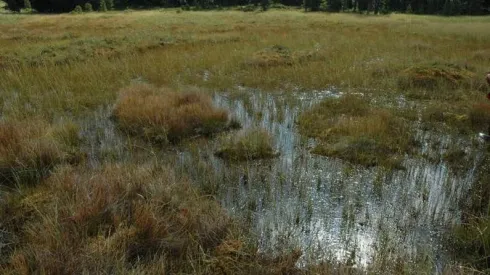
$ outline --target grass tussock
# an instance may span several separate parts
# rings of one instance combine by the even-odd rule
[[[186,138],[197,136],[207,136],[227,129],[229,123],[227,110],[214,107],[209,96],[201,92],[187,92],[179,93],[166,88],[157,89],[152,85],[135,85],[122,90],[114,109],[114,115],[120,127],[125,130],[133,134],[145,137],[155,142],[164,143],[170,142],[174,143]]]
[[[136,264],[161,266],[160,272],[183,271],[192,272],[192,262],[204,251],[209,251],[219,245],[226,234],[229,219],[217,203],[198,194],[186,180],[177,180],[173,173],[167,167],[145,166],[109,166],[96,173],[84,173],[69,167],[60,168],[54,175],[47,180],[38,192],[18,200],[11,201],[9,205],[2,205],[3,225],[19,236],[15,251],[4,266],[7,271],[27,270],[50,274],[108,273],[128,271]],[[31,219],[24,219],[23,224],[8,222],[24,216],[31,211]]]
[[[355,96],[348,95],[340,98],[329,98],[301,115],[298,122],[301,133],[310,137],[316,137],[320,143],[313,149],[313,153],[344,159],[352,163],[368,166],[381,165],[391,167],[399,167],[403,155],[411,151],[412,141],[409,128],[403,119],[396,116],[390,111],[385,109],[376,109],[370,106],[365,100]]]
[[[42,121],[2,121],[0,124],[0,184],[27,183],[34,182],[47,175],[50,169],[55,165],[63,161],[75,161],[77,157],[79,143],[78,126],[72,123],[67,123],[55,126],[52,126]]]
[[[185,178],[177,178],[170,168],[160,165],[117,165],[105,166],[99,171],[87,171],[67,166],[60,167],[51,177],[35,189],[9,194],[0,203],[0,231],[6,244],[0,252],[0,273],[5,274],[31,273],[52,274],[104,274],[108,273],[123,274],[133,273],[156,274],[303,274],[295,265],[302,253],[298,250],[283,251],[277,255],[262,255],[230,218],[226,214],[216,201],[199,194]]]
[[[454,89],[462,87],[468,88],[474,86],[475,79],[476,75],[468,66],[450,63],[441,63],[435,62],[430,64],[422,64],[408,68],[400,72],[398,81],[399,85],[402,89],[409,88],[422,88],[426,89],[445,88],[449,88]]]
[[[278,156],[274,149],[274,144],[273,139],[267,131],[262,129],[253,129],[244,131],[236,135],[230,135],[223,140],[220,148],[216,153],[216,155],[222,158],[234,161],[240,161],[271,158]]]

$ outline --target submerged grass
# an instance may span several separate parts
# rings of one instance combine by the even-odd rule
[[[404,155],[412,150],[412,140],[410,129],[402,118],[395,116],[391,110],[371,107],[366,100],[352,95],[347,95],[340,98],[329,98],[302,114],[298,121],[300,132],[305,135],[319,139],[319,143],[315,147],[312,152],[318,154],[344,159],[352,163],[368,166],[380,165],[390,167],[399,167]]]
[[[209,96],[201,92],[196,91],[179,93],[169,89],[158,89],[153,86],[141,84],[139,85],[134,85],[122,90],[114,109],[114,115],[120,127],[130,133],[144,137],[158,143],[177,142],[185,138],[202,135],[207,136],[224,130],[229,126],[228,111],[214,107]]]
[[[273,137],[264,129],[249,129],[237,134],[233,134],[223,139],[220,147],[216,153],[217,156],[234,161],[240,161],[272,158],[278,156],[274,149]]]

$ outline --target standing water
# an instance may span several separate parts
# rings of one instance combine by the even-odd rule
[[[260,241],[260,250],[268,254],[300,248],[304,252],[300,264],[324,261],[338,261],[362,268],[377,261],[394,262],[400,259],[411,261],[428,260],[431,269],[440,273],[443,264],[447,261],[442,245],[442,232],[460,219],[459,201],[472,184],[479,159],[478,149],[468,145],[466,140],[419,131],[416,138],[422,145],[422,154],[442,156],[450,145],[466,148],[468,159],[472,164],[466,171],[452,171],[444,161],[435,163],[422,158],[412,158],[407,156],[403,163],[404,170],[389,170],[380,167],[368,168],[353,165],[337,159],[310,154],[314,141],[298,134],[295,122],[300,113],[326,97],[340,97],[340,93],[333,91],[301,93],[273,94],[243,90],[238,98],[232,94],[215,94],[215,103],[219,106],[228,109],[242,124],[245,129],[260,127],[269,131],[274,138],[280,156],[273,160],[233,163],[216,158],[213,154],[219,145],[215,142],[180,153],[178,169],[190,175],[218,198],[223,206],[235,216],[243,219],[252,226]]]
[[[380,167],[367,168],[353,165],[338,159],[311,154],[310,150],[315,144],[314,140],[301,136],[297,131],[295,123],[300,114],[325,98],[343,96],[334,90],[317,92],[272,94],[244,89],[239,93],[221,93],[214,96],[215,104],[230,111],[233,117],[240,121],[244,129],[260,127],[266,129],[273,136],[279,156],[275,159],[244,162],[229,162],[216,157],[214,153],[219,147],[219,140],[194,140],[160,154],[154,147],[139,152],[126,148],[124,138],[115,128],[114,123],[109,118],[111,110],[107,108],[98,110],[93,118],[85,120],[81,130],[87,138],[85,150],[88,154],[89,166],[98,167],[101,160],[126,160],[134,162],[137,157],[147,159],[149,155],[158,157],[175,164],[175,168],[178,172],[189,176],[207,192],[213,194],[233,217],[243,220],[259,238],[259,251],[271,255],[300,248],[303,254],[298,264],[329,262],[340,262],[360,268],[366,268],[371,265],[383,265],[399,261],[408,262],[423,262],[428,265],[428,269],[439,273],[448,259],[442,245],[442,233],[453,224],[459,222],[460,213],[459,202],[475,180],[475,174],[480,158],[481,144],[472,144],[467,140],[450,136],[441,136],[418,130],[416,138],[421,145],[421,154],[440,158],[451,147],[464,148],[469,163],[463,171],[452,171],[449,164],[443,161],[435,162],[421,157],[415,158],[407,156],[403,162],[404,170],[390,170]]]

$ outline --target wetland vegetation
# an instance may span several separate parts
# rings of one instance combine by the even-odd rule
[[[53,15],[0,13],[0,273],[11,274],[47,273],[198,274],[483,274],[490,268],[489,221],[488,144],[478,139],[476,133],[487,131],[490,120],[484,77],[490,62],[490,17],[446,17],[400,14],[373,16],[343,13],[307,13],[293,9],[246,13],[234,10],[205,12],[161,9],[157,10]]]
[[[164,89],[159,90],[149,85],[134,85],[121,91],[114,108],[114,116],[119,126],[128,132],[148,139],[155,142],[162,143],[175,143],[185,138],[201,136],[207,136],[225,130],[228,126],[228,114],[226,110],[214,108],[210,96],[200,92],[175,92],[170,90]]]
[[[216,153],[216,155],[222,158],[236,161],[247,160],[263,159],[276,157],[277,153],[275,152],[273,138],[268,132],[262,129],[249,129],[251,130],[223,138],[220,149]]]

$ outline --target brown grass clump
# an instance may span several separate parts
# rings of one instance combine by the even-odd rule
[[[247,240],[216,202],[199,194],[185,178],[178,179],[168,167],[153,164],[144,166],[126,165],[108,165],[96,172],[73,168],[68,166],[60,167],[44,184],[25,192],[5,194],[7,199],[0,201],[0,232],[7,232],[9,236],[1,240],[8,243],[7,249],[0,250],[0,273],[5,274],[31,273],[50,274],[124,274],[132,273],[157,274],[308,274],[296,268],[296,263],[302,254],[300,250],[282,251],[275,256],[257,253],[257,248]]]
[[[228,114],[226,110],[215,108],[209,96],[199,92],[192,92],[180,93],[167,89],[157,89],[152,85],[141,85],[135,85],[122,90],[114,110],[114,115],[118,122],[121,128],[133,134],[146,137],[155,142],[177,142],[185,138],[202,135],[207,136],[225,130],[228,126]]]
[[[393,115],[391,111],[384,109],[374,109],[365,101],[357,97],[348,95],[338,99],[332,98],[325,100],[315,107],[301,115],[298,121],[300,132],[308,136],[318,138],[320,142],[311,152],[323,155],[341,158],[350,162],[367,166],[382,165],[392,167],[400,167],[400,163],[404,154],[411,150],[412,140],[409,129],[404,120]]]
[[[70,160],[77,152],[78,140],[78,129],[76,125],[69,123],[54,127],[42,121],[2,121],[0,124],[0,184],[27,183],[34,182],[45,176],[54,165],[64,160]]]
[[[4,266],[6,270],[23,270],[36,271],[45,274],[118,273],[126,271],[134,264],[148,264],[157,258],[161,259],[165,268],[159,272],[170,272],[174,270],[192,272],[192,267],[189,263],[198,258],[200,254],[219,245],[227,230],[229,219],[217,203],[199,195],[186,180],[178,180],[168,168],[153,166],[109,166],[96,173],[84,173],[68,167],[60,169],[42,187],[42,191],[33,196],[49,197],[49,199],[34,199],[31,194],[6,206],[2,205],[0,214],[10,213],[2,219],[10,230],[20,236],[15,251]],[[37,210],[31,217],[15,227],[11,226],[13,218],[25,214],[28,208]],[[30,207],[25,207],[27,201],[31,201]]]
[[[405,69],[400,73],[398,81],[400,88],[422,88],[433,89],[439,87],[450,88],[454,89],[460,87],[472,87],[475,79],[475,73],[466,66],[450,63],[441,63],[436,62],[429,64],[424,64]]]
[[[237,135],[228,136],[222,143],[221,148],[216,153],[216,155],[222,158],[237,161],[272,158],[278,156],[274,150],[273,139],[267,131],[262,129],[253,129],[241,133]]]

